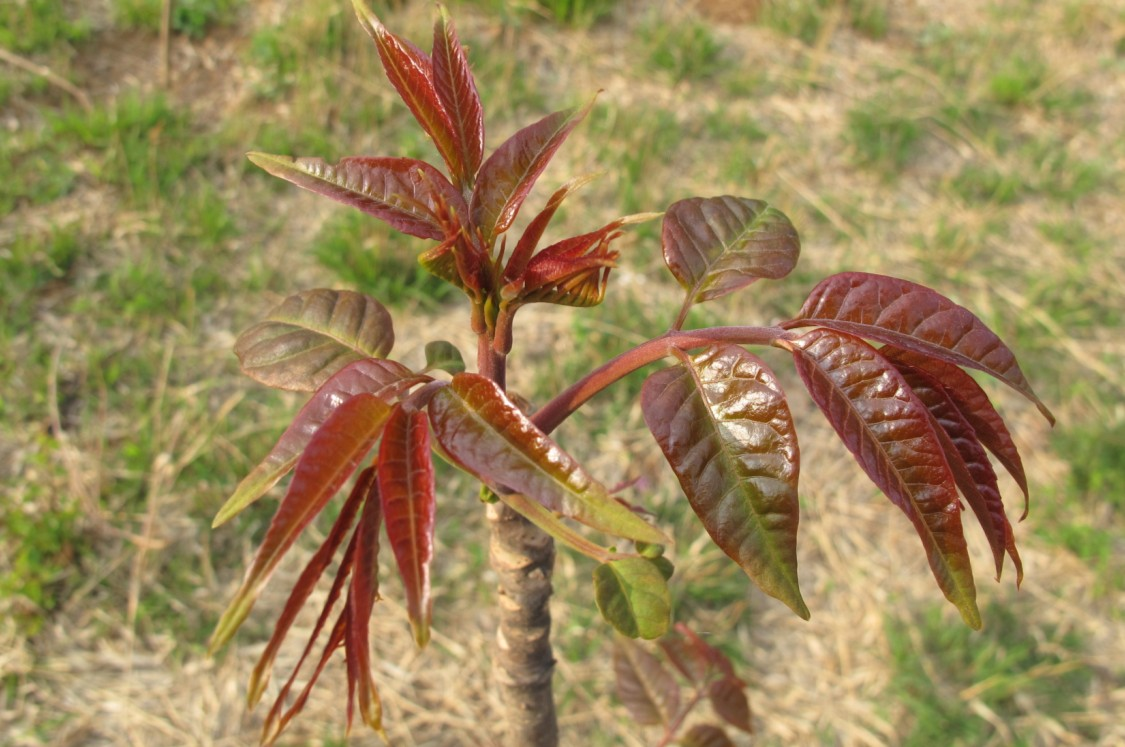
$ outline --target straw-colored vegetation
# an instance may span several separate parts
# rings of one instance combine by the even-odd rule
[[[606,89],[541,183],[552,189],[564,173],[608,172],[566,206],[562,230],[578,231],[631,211],[660,209],[683,196],[730,193],[765,198],[787,212],[804,236],[797,278],[697,312],[701,321],[777,319],[794,312],[815,278],[846,268],[882,272],[924,282],[979,312],[1011,345],[1060,424],[1051,432],[1027,402],[991,387],[1022,448],[1033,490],[1030,518],[1016,528],[1028,574],[1024,585],[981,583],[985,631],[971,633],[939,596],[906,519],[869,485],[793,379],[788,381],[804,454],[801,580],[813,617],[807,624],[761,594],[687,521],[676,533],[676,614],[729,653],[750,685],[760,744],[1119,744],[1125,741],[1125,539],[1125,224],[1121,219],[1125,169],[1125,13],[1111,0],[890,3],[884,0],[661,3],[468,0],[452,6],[485,98],[491,145],[529,119]],[[301,402],[241,379],[230,348],[235,335],[286,294],[311,286],[353,287],[374,293],[395,309],[402,358],[420,361],[409,326],[462,343],[462,308],[413,266],[409,241],[251,168],[241,153],[433,155],[380,73],[376,56],[345,4],[302,0],[174,0],[169,47],[161,47],[161,0],[16,0],[0,4],[0,744],[239,745],[253,740],[260,715],[242,711],[245,680],[300,557],[288,561],[231,649],[208,661],[202,647],[271,511],[268,505],[213,533],[209,520],[241,475],[262,455]],[[492,594],[481,509],[469,482],[441,472],[433,643],[417,653],[393,584],[375,622],[376,671],[395,745],[488,744],[498,705],[488,687]],[[592,312],[540,311],[520,319],[524,366],[510,372],[512,386],[535,400],[671,320],[651,318],[652,300],[666,295],[654,225],[636,228],[606,304]],[[647,745],[613,697],[606,628],[592,606],[589,562],[563,552],[558,563],[555,634],[562,727],[568,744]],[[639,378],[561,428],[558,436],[609,484],[630,482],[671,528],[686,511],[635,404]],[[286,744],[342,744],[340,698],[321,686]],[[427,40],[432,6],[420,1],[381,11],[407,37]],[[987,567],[984,539],[972,538],[978,569]]]

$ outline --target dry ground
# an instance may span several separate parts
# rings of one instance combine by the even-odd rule
[[[524,76],[569,103],[597,88],[609,113],[578,134],[543,180],[553,187],[572,170],[606,169],[610,174],[577,198],[589,212],[566,216],[572,225],[594,225],[617,209],[626,181],[612,159],[631,157],[657,134],[613,130],[613,116],[660,110],[685,138],[660,162],[644,161],[638,197],[655,210],[682,196],[731,192],[768,198],[789,214],[803,234],[804,254],[795,289],[762,291],[757,300],[718,304],[715,317],[769,321],[794,308],[815,278],[846,267],[900,275],[936,285],[1019,339],[1030,358],[1031,378],[1065,424],[1123,422],[1121,328],[1099,320],[1073,328],[1044,305],[1052,280],[1077,276],[1079,311],[1088,293],[1119,300],[1124,275],[1125,69],[1113,50],[1122,37],[1122,17],[1110,3],[932,2],[894,3],[886,36],[874,40],[849,27],[835,5],[810,43],[739,14],[739,3],[622,4],[609,20],[584,31],[528,22],[521,33],[474,8],[457,17],[464,37],[519,57],[518,70],[488,63],[514,86]],[[0,621],[0,745],[240,745],[253,743],[261,715],[243,709],[245,681],[307,546],[281,569],[234,645],[212,660],[169,619],[212,622],[237,583],[253,543],[235,527],[210,534],[209,517],[231,486],[183,477],[199,455],[222,449],[244,466],[240,434],[275,432],[298,402],[283,398],[281,410],[255,401],[225,353],[239,328],[285,292],[338,282],[305,249],[336,209],[295,191],[275,191],[264,208],[265,177],[239,170],[237,149],[214,171],[232,212],[272,212],[269,248],[242,234],[224,250],[281,277],[265,290],[196,300],[199,317],[159,329],[160,343],[143,342],[153,359],[153,416],[111,412],[68,426],[59,391],[87,347],[113,340],[142,345],[128,329],[98,328],[43,299],[29,333],[56,351],[44,378],[23,383],[37,394],[36,415],[0,429],[1,473],[11,500],[39,478],[37,435],[51,429],[52,491],[80,497],[97,554],[35,635]],[[905,741],[917,718],[891,638],[938,609],[936,627],[960,625],[943,604],[906,520],[873,491],[789,376],[804,459],[800,579],[814,617],[806,624],[744,583],[689,527],[677,527],[678,593],[690,624],[739,651],[756,715],[757,744],[893,745]],[[1086,505],[1063,506],[1069,469],[1031,406],[1005,391],[992,389],[1024,452],[1034,493],[1030,518],[1017,529],[1027,572],[1023,589],[978,578],[986,627],[1009,609],[1030,638],[1051,649],[1052,663],[950,691],[931,655],[915,659],[944,697],[994,726],[988,744],[1125,744],[1125,627],[1121,615],[1121,513]],[[439,539],[434,642],[417,652],[393,590],[374,623],[376,668],[393,745],[479,745],[494,740],[499,707],[489,688],[490,574],[480,559],[484,528],[468,484],[450,483],[451,503],[438,514],[458,519]],[[1079,116],[1055,117],[1032,101],[1006,111],[1001,134],[1058,141],[1073,163],[1096,162],[1110,175],[1098,189],[1073,197],[1034,191],[1011,203],[969,199],[950,186],[966,162],[1025,178],[1066,180],[1024,152],[984,138],[964,118],[940,119],[943,108],[987,99],[987,70],[972,66],[957,90],[918,57],[918,39],[937,26],[954,35],[990,27],[997,38],[1017,36],[1049,64],[1033,98],[1079,86],[1093,95]],[[605,629],[590,612],[589,564],[561,553],[555,607],[559,699],[566,744],[644,745],[648,741],[613,698]],[[280,1],[247,3],[236,25],[199,39],[172,38],[169,99],[212,122],[267,115],[289,127],[306,115],[282,97],[264,102],[254,94],[262,73],[246,57],[251,33],[307,8]],[[0,245],[20,233],[69,222],[102,227],[107,257],[159,238],[159,214],[120,206],[115,192],[90,177],[63,198],[0,216]],[[160,90],[158,37],[114,28],[104,8],[92,16],[101,27],[71,61],[69,78],[96,104],[133,89]],[[561,438],[609,484],[646,474],[667,478],[634,405],[610,402],[611,430],[593,414],[561,429]],[[744,95],[709,78],[678,80],[646,62],[645,26],[653,16],[675,24],[702,16],[722,46],[721,63],[747,75]],[[653,246],[637,240],[614,280],[625,310],[580,328],[585,340],[611,347],[636,335],[623,323],[668,296]],[[849,112],[870,101],[920,125],[922,135],[905,165],[864,166],[849,135]],[[520,319],[515,386],[532,392],[543,386],[530,364],[554,365],[576,349],[571,314],[547,308]],[[143,503],[114,513],[106,452],[156,433],[161,443],[144,479]],[[341,667],[331,667],[284,744],[341,744]],[[1113,531],[1113,565],[1100,570],[1035,525],[1077,515]],[[411,329],[471,346],[452,307],[407,322],[409,306],[396,312],[402,357],[418,360]],[[1076,670],[1090,674],[1069,713],[1045,712],[1017,692]],[[175,585],[169,560],[189,564],[196,586],[154,623],[137,622],[146,599]],[[1044,238],[1041,222],[1079,222],[1099,243],[1078,269],[1068,247]],[[59,106],[60,93],[9,104],[3,116],[10,131],[37,126],[39,106]],[[421,2],[386,17],[398,30],[424,41],[430,10]],[[338,69],[349,95],[387,96],[388,86]],[[331,143],[331,156],[378,149],[378,131]],[[668,486],[648,480],[636,489],[661,511],[677,499]],[[1002,715],[989,706],[992,688],[1011,688],[1016,704]],[[543,111],[524,107],[490,129],[498,134]],[[1074,36],[1064,32],[1066,6],[1090,16]],[[216,434],[212,424],[230,410],[246,428]],[[971,538],[977,569],[988,568],[982,541]],[[751,121],[762,131],[741,146],[738,130]],[[732,133],[715,134],[714,119],[734,122]],[[231,566],[212,567],[216,547]],[[176,377],[181,365],[196,373],[193,381]],[[1067,635],[1082,643],[1073,649],[1057,645]],[[350,743],[375,744],[361,729]],[[741,169],[731,161],[752,149]]]

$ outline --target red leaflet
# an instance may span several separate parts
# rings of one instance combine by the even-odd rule
[[[544,232],[558,209],[569,194],[592,180],[595,175],[586,175],[567,182],[553,194],[541,212],[530,222],[520,238],[505,267],[503,276],[505,281],[513,281],[521,275],[529,262]]]
[[[378,459],[379,486],[387,535],[394,554],[406,593],[407,609],[417,644],[421,647],[428,643],[432,608],[430,585],[430,566],[433,555],[435,508],[435,488],[427,414],[420,411],[409,412],[400,404],[390,414],[383,434]]]
[[[735,743],[729,738],[721,728],[710,724],[695,724],[688,731],[677,743],[683,747],[735,747]]]
[[[714,346],[692,357],[681,353],[682,364],[656,372],[644,384],[641,403],[645,421],[675,473],[693,509],[716,544],[743,569],[763,591],[783,602],[806,620],[810,614],[798,588],[796,542],[799,509],[797,495],[799,453],[795,429],[783,393],[774,375],[762,361],[736,345]]]
[[[453,24],[444,7],[439,6],[439,17],[434,26],[433,63],[434,86],[439,101],[450,119],[456,148],[462,173],[454,173],[454,180],[461,186],[471,189],[475,175],[482,161],[485,138],[483,112],[479,95],[462,46],[457,37]]]
[[[675,627],[676,632],[681,635],[689,648],[694,652],[695,656],[703,659],[722,673],[724,677],[737,680],[733,667],[728,657],[720,651],[707,643],[683,623],[677,623]]]
[[[434,82],[434,66],[429,56],[408,41],[388,31],[374,14],[359,0],[352,0],[361,24],[375,42],[387,77],[424,130],[434,143],[454,178],[466,172],[453,123],[439,98]]]
[[[886,358],[896,364],[902,363],[923,371],[937,379],[960,412],[972,427],[981,444],[991,451],[1004,466],[1023,492],[1025,500],[1021,520],[1027,516],[1029,494],[1026,476],[1020,455],[1007,427],[984,391],[971,376],[954,364],[893,346],[886,346],[879,351]]]
[[[509,490],[525,494],[551,509],[601,531],[621,537],[658,544],[668,544],[668,538],[610,496],[604,486],[590,478],[574,459],[530,421],[495,383],[477,374],[462,373],[454,376],[450,385],[435,393],[428,408],[434,436],[454,462],[497,491]]]
[[[410,370],[398,363],[387,359],[363,359],[343,368],[328,380],[310,399],[300,411],[269,453],[240,483],[236,490],[216,515],[212,526],[217,527],[258,499],[295,466],[300,455],[319,428],[341,403],[360,393],[373,393],[388,403],[415,384],[428,382],[431,377],[413,375]]]
[[[679,714],[681,703],[680,688],[671,674],[656,658],[629,639],[619,638],[613,652],[614,669],[618,696],[637,723],[649,725],[656,724],[669,725]]]
[[[820,326],[907,349],[956,364],[979,369],[1006,383],[1035,403],[1042,414],[1054,425],[1054,417],[1033,392],[1010,349],[972,313],[929,288],[901,279],[865,273],[851,272],[830,276],[815,287],[795,319],[780,325],[786,328]]]
[[[361,472],[349,497],[343,507],[328,536],[306,566],[295,584],[275,625],[274,633],[251,675],[247,698],[250,707],[254,706],[260,699],[269,681],[273,663],[277,653],[294,620],[342,543],[374,482],[374,469],[369,467]],[[326,608],[330,608],[335,595],[330,595]],[[347,556],[350,562],[350,552]]]
[[[251,161],[268,172],[304,188],[360,210],[383,220],[397,230],[420,238],[440,240],[446,237],[445,212],[450,209],[463,220],[467,213],[467,207],[461,194],[442,173],[429,164],[415,159],[382,157],[347,157],[332,165],[319,158],[294,158],[253,152],[246,155]]]
[[[728,196],[709,198],[693,198],[676,202],[666,211],[662,231],[663,252],[668,267],[693,301],[700,302],[719,297],[744,287],[760,278],[780,279],[791,271],[799,257],[800,245],[797,232],[785,215],[763,201]]]
[[[899,362],[893,361],[913,391],[927,407],[937,426],[936,430],[958,487],[977,517],[993,552],[998,581],[1001,574],[1005,549],[1009,552],[1017,570],[1017,587],[1023,579],[1022,564],[1015,546],[1013,533],[1004,509],[995,473],[971,426],[961,414],[939,382],[924,372]]]
[[[495,238],[509,229],[528,193],[555,153],[576,125],[584,119],[594,104],[592,99],[584,108],[558,111],[518,131],[498,147],[482,166],[470,202],[471,221],[482,231],[486,245],[491,246]]]
[[[745,685],[741,680],[731,677],[725,677],[712,683],[708,689],[708,696],[716,713],[729,724],[746,733],[753,733],[749,703],[745,691]]]
[[[792,343],[796,367],[813,399],[869,477],[910,518],[923,543],[933,572],[941,589],[971,627],[978,630],[981,625],[969,557],[963,534],[956,484],[926,407],[912,392],[897,370],[862,340],[827,329],[814,329]]]
[[[504,289],[504,296],[512,295],[521,303],[545,302],[578,307],[588,307],[600,303],[604,297],[609,272],[616,264],[618,253],[609,249],[609,244],[621,234],[615,230],[623,223],[618,220],[596,231],[567,239],[544,249],[532,258],[521,275]]]
[[[258,381],[272,387],[297,391],[315,391],[340,369],[357,360],[368,358],[385,358],[393,347],[394,333],[390,315],[382,304],[359,292],[314,289],[293,295],[269,312],[266,318],[241,334],[234,349],[244,373]]]
[[[352,722],[354,701],[358,698],[359,709],[364,722],[377,732],[382,733],[382,706],[371,674],[369,623],[374,603],[379,597],[378,568],[379,532],[382,516],[382,504],[376,488],[372,486],[356,531],[352,579],[345,613],[347,617],[344,640],[348,681],[347,723],[349,730]]]
[[[245,619],[264,585],[282,558],[300,534],[354,471],[358,463],[375,442],[390,411],[390,407],[375,395],[363,393],[354,396],[339,406],[313,436],[299,460],[288,492],[278,508],[242,585],[220,620],[210,642],[212,652],[226,643]]]

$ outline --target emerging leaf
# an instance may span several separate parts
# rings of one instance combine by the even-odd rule
[[[417,644],[423,648],[429,640],[432,605],[430,589],[430,567],[433,556],[435,505],[436,500],[428,421],[424,412],[410,411],[398,404],[390,414],[384,430],[378,456],[378,481],[388,539],[393,550],[405,591],[408,614]]]
[[[822,326],[852,335],[885,343],[960,365],[975,368],[996,377],[1031,400],[1050,423],[1054,424],[1054,417],[1033,392],[1011,350],[972,313],[929,288],[901,279],[865,273],[850,272],[830,276],[815,287],[795,319],[783,324],[784,328]]]
[[[761,278],[778,279],[788,274],[796,264],[800,249],[798,234],[786,216],[763,201],[730,196],[692,198],[674,203],[665,214],[662,233],[663,252],[668,267],[695,303],[716,298],[744,287]]]
[[[268,172],[304,188],[360,210],[386,222],[398,231],[421,238],[439,240],[446,237],[450,210],[463,221],[468,212],[463,196],[437,169],[427,163],[409,158],[346,157],[333,166],[318,158],[295,158],[250,152],[247,158]]]
[[[614,646],[613,657],[617,696],[637,723],[647,725],[661,724],[668,726],[679,714],[681,706],[680,688],[671,673],[651,654],[628,638],[618,638]]]
[[[799,455],[796,434],[784,395],[774,375],[763,362],[739,346],[714,346],[692,357],[684,355],[681,364],[655,373],[646,381],[642,393],[642,408],[645,420],[677,476],[691,506],[716,544],[765,592],[785,603],[805,620],[810,613],[801,596],[797,576],[796,538],[799,513],[797,494]]]
[[[217,513],[212,526],[218,527],[259,498],[296,465],[299,456],[319,428],[340,403],[359,393],[373,393],[388,403],[415,384],[427,382],[430,377],[413,375],[407,368],[391,360],[366,358],[346,366],[330,378],[308,401],[265,458],[241,481],[236,490]]]
[[[735,747],[735,743],[731,740],[721,728],[710,724],[697,724],[692,726],[684,736],[677,741],[681,747]]]
[[[1021,520],[1027,516],[1029,493],[1027,479],[1019,452],[1006,425],[979,384],[968,374],[956,365],[918,353],[888,345],[880,349],[881,354],[896,365],[904,364],[927,373],[939,382],[961,414],[970,425],[982,445],[994,454],[1020,487],[1024,495],[1024,509]]]
[[[426,370],[443,370],[452,374],[460,373],[465,371],[465,364],[462,354],[453,344],[446,341],[433,341],[425,344]]]
[[[485,137],[482,105],[463,48],[458,39],[452,21],[444,7],[439,6],[439,17],[434,27],[433,62],[434,88],[440,103],[449,117],[460,171],[454,174],[455,180],[462,186],[471,188],[476,173],[482,162]]]
[[[827,329],[814,329],[792,343],[796,367],[811,396],[868,476],[912,521],[925,549],[933,573],[946,597],[958,608],[967,624],[978,630],[981,626],[969,557],[963,533],[956,485],[928,411],[895,368],[861,339]]]
[[[316,289],[292,295],[270,312],[264,320],[245,331],[237,340],[235,350],[244,373],[267,386],[298,391],[315,391],[332,376],[349,364],[364,358],[385,358],[393,346],[394,334],[390,315],[384,307],[372,298],[356,292]]]
[[[616,221],[597,231],[568,239],[546,248],[532,258],[522,274],[504,289],[504,294],[514,296],[518,304],[542,302],[579,307],[595,306],[604,299],[609,272],[616,264],[618,253],[609,249],[610,243],[621,234],[615,231],[622,221]]]
[[[454,376],[451,385],[435,393],[428,408],[435,438],[453,461],[499,493],[516,492],[532,497],[548,508],[596,529],[624,538],[659,543],[670,541],[663,534],[611,497],[603,486],[588,476],[573,458],[531,422],[494,382],[477,374],[462,373]]]
[[[557,210],[568,195],[596,178],[596,173],[575,178],[560,187],[551,197],[544,208],[529,224],[521,236],[505,267],[504,280],[511,282],[522,274],[535,251],[544,232]]]
[[[374,13],[363,4],[362,0],[352,0],[361,24],[376,44],[386,75],[427,135],[431,138],[455,179],[461,181],[470,170],[465,163],[465,154],[460,148],[460,138],[451,119],[442,102],[436,89],[434,64],[430,57],[408,41],[388,31]],[[438,49],[439,54],[453,54],[452,50]]]
[[[623,635],[632,638],[655,639],[665,634],[670,626],[671,600],[665,578],[658,568],[647,559],[638,557],[626,557],[607,562],[597,567],[594,572],[595,601],[604,619]]]
[[[389,407],[375,395],[365,393],[356,395],[339,406],[310,440],[297,464],[294,476],[287,493],[276,512],[243,583],[217,625],[210,642],[210,651],[214,652],[228,641],[246,618],[263,586],[297,538],[348,478],[376,440],[390,411]]]
[[[551,159],[573,129],[586,117],[593,105],[593,99],[585,107],[556,112],[518,131],[496,149],[481,167],[470,203],[470,212],[473,223],[481,228],[486,245],[491,246],[495,238],[509,229],[528,193]]]

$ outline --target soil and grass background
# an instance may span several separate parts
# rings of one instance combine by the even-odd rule
[[[606,484],[630,483],[626,498],[649,505],[674,535],[676,615],[730,655],[749,686],[757,734],[745,744],[1081,745],[1125,744],[1125,86],[1125,11],[1115,0],[800,0],[664,2],[466,0],[449,4],[483,90],[490,148],[523,124],[605,90],[541,181],[528,212],[574,174],[606,172],[564,206],[558,235],[592,229],[623,213],[662,209],[679,198],[727,193],[767,199],[787,213],[803,235],[803,255],[794,276],[694,310],[691,324],[769,323],[792,315],[819,277],[849,268],[896,275],[930,285],[975,311],[1013,347],[1035,388],[1059,418],[1054,430],[1010,390],[987,384],[1023,452],[1032,485],[1031,515],[1015,528],[1028,575],[1017,592],[1011,570],[994,584],[983,537],[969,532],[986,628],[971,632],[937,590],[909,521],[868,483],[780,357],[772,357],[790,395],[803,453],[800,579],[814,617],[806,623],[757,591],[699,529],[641,420],[634,376],[559,429],[559,439]],[[245,681],[311,543],[300,545],[272,582],[233,646],[208,659],[204,645],[273,512],[269,498],[214,532],[210,519],[243,474],[263,456],[302,401],[243,379],[230,349],[237,334],[289,293],[312,287],[358,288],[381,299],[396,316],[397,359],[419,364],[425,340],[445,338],[472,352],[462,301],[415,265],[422,242],[397,236],[373,219],[273,179],[244,160],[248,149],[291,155],[403,155],[438,160],[383,76],[374,50],[344,0],[172,0],[165,36],[162,0],[4,0],[0,15],[0,745],[242,745],[255,743],[261,712],[244,711]],[[440,472],[433,642],[417,652],[390,573],[374,621],[375,669],[393,745],[488,745],[496,738],[499,708],[490,686],[493,588],[481,508],[473,485],[448,470]],[[589,312],[540,307],[518,319],[510,382],[538,402],[608,357],[668,327],[680,298],[662,263],[656,222],[632,230],[605,304]],[[555,582],[556,687],[565,745],[649,745],[655,736],[634,723],[613,696],[609,630],[593,608],[589,561],[561,550]],[[283,744],[343,745],[343,663],[334,663]],[[429,48],[431,3],[373,4],[390,28]],[[297,645],[282,651],[279,674],[299,655]],[[1018,517],[1018,488],[1001,484]],[[379,743],[358,728],[350,744]]]

